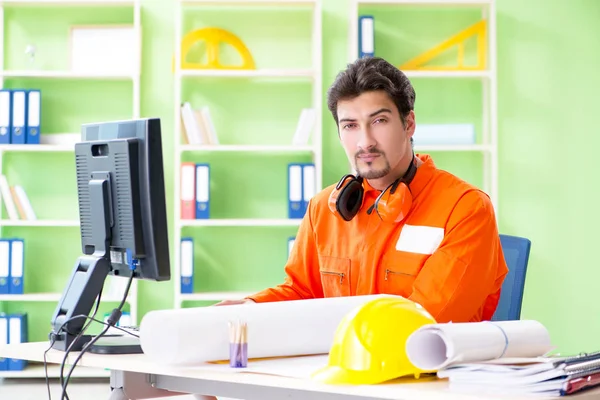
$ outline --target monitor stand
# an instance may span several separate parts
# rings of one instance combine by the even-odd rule
[[[111,199],[110,195],[111,179],[109,174],[105,172],[93,172],[90,184],[90,196],[92,216],[91,227],[92,242],[96,243],[93,254],[87,254],[79,257],[74,267],[69,281],[58,303],[51,321],[52,327],[49,337],[53,348],[60,351],[81,351],[88,342],[93,339],[93,335],[81,335],[86,318],[90,314],[96,300],[101,293],[107,276],[111,273],[110,247],[111,239],[111,222],[113,217],[110,205]],[[100,352],[108,354],[142,353],[138,338],[117,338],[103,335],[90,346],[93,352]],[[118,321],[112,321],[111,326],[115,325]],[[136,339],[137,343],[130,340]]]
[[[89,353],[104,354],[139,354],[143,353],[139,338],[129,335],[104,335],[94,342],[94,343],[89,349]]]

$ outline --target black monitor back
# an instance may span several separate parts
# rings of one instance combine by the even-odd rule
[[[92,254],[104,245],[92,230],[94,219],[101,217],[94,214],[90,180],[109,176],[110,183],[109,200],[111,215],[111,224],[109,245],[110,249],[111,269],[110,274],[118,276],[129,276],[131,272],[130,263],[135,259],[137,263],[134,273],[135,278],[148,280],[163,281],[170,279],[170,261],[169,252],[160,119],[152,118],[86,124],[82,125],[81,140],[75,147],[82,250],[85,254]]]

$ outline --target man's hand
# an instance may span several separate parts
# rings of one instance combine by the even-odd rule
[[[224,300],[214,305],[215,306],[234,305],[250,303],[255,303],[255,301],[250,299],[239,299],[237,300]]]

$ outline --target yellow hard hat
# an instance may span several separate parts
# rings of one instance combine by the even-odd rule
[[[433,317],[420,305],[400,296],[393,296],[374,299],[359,306],[346,315],[337,327],[328,360],[328,365],[312,374],[312,379],[331,384],[375,384],[402,376],[413,375],[417,378],[423,373],[432,371],[424,371],[417,368],[410,362],[406,354],[405,345],[409,336],[423,325],[436,323]]]

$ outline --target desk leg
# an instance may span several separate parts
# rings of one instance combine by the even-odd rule
[[[110,400],[138,400],[185,395],[189,395],[189,393],[176,392],[157,388],[152,385],[150,381],[150,375],[146,374],[125,371],[111,370],[110,385],[112,390]]]
[[[125,394],[122,388],[116,388],[112,390],[109,400],[129,400],[127,396]]]

